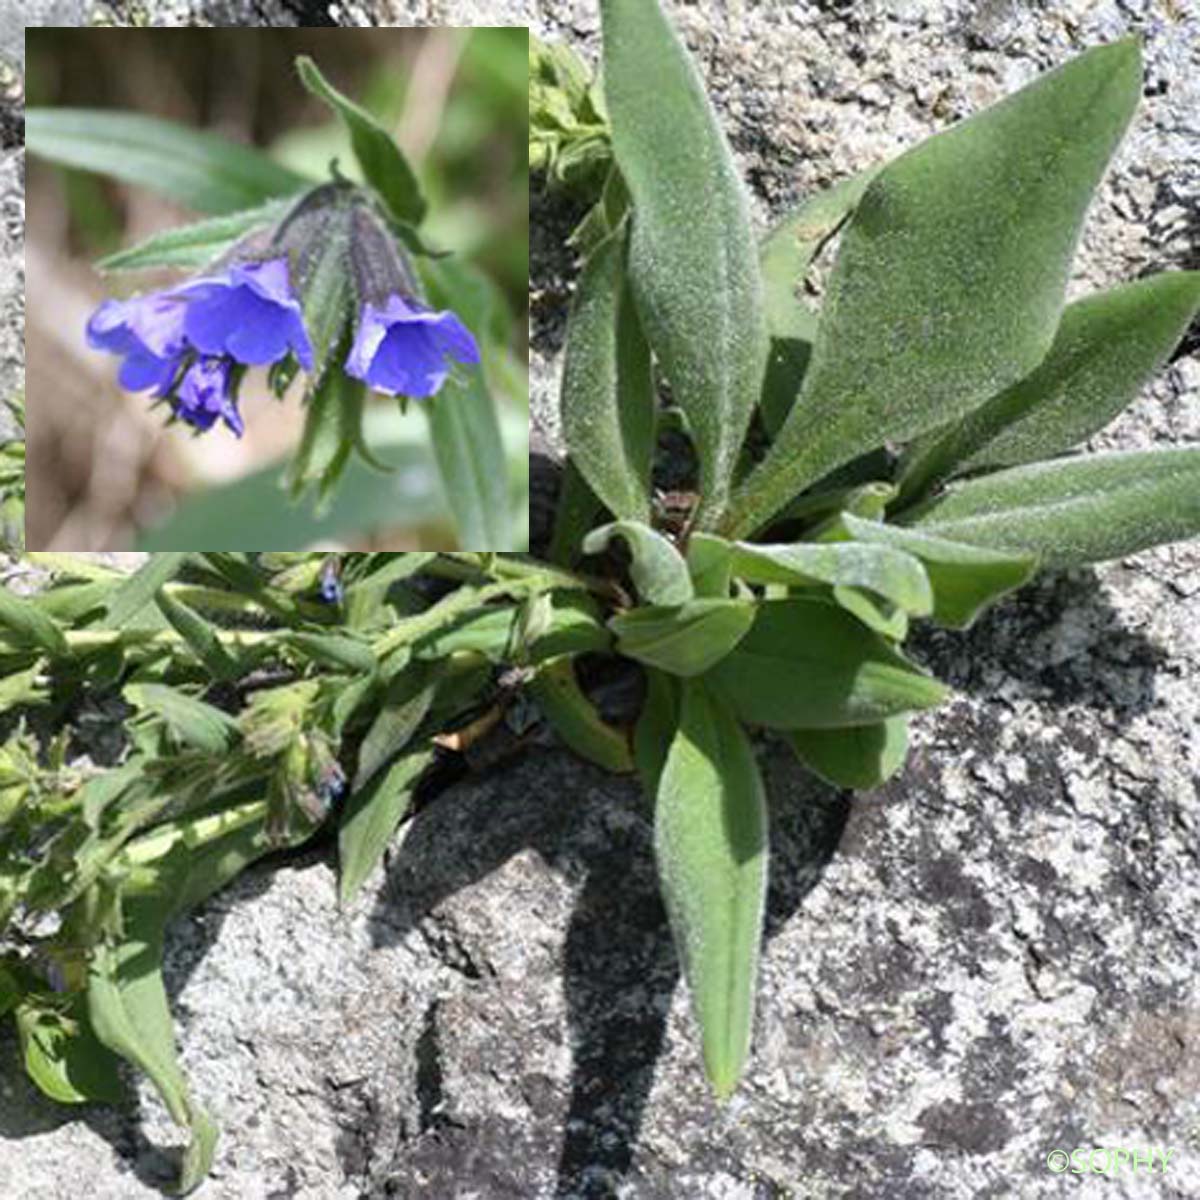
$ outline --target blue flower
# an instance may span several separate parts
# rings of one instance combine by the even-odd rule
[[[175,413],[181,419],[202,431],[210,429],[219,417],[239,438],[244,433],[244,424],[236,405],[236,400],[230,391],[230,362],[224,358],[202,357],[193,362],[185,372],[175,399]]]
[[[103,303],[90,318],[87,327],[87,340],[91,347],[124,356],[118,377],[122,386],[133,393],[153,388],[158,396],[165,395],[174,379],[186,348],[183,326],[185,307],[179,300],[165,293],[153,293],[124,301],[111,299]]]
[[[205,355],[226,355],[245,365],[273,364],[292,351],[305,370],[313,369],[313,350],[302,319],[301,308],[290,285],[287,259],[282,257],[268,261],[234,264],[218,275],[201,278],[176,290],[173,294],[187,301],[183,330],[188,342]]]
[[[346,373],[363,381],[376,390],[387,394],[414,397],[431,397],[440,389],[450,372],[450,358],[465,364],[477,364],[480,360],[477,342],[458,317],[451,311],[433,312],[413,299],[392,293],[382,308],[368,302],[363,307],[354,342],[345,364]]]

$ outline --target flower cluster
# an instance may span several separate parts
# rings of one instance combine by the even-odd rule
[[[90,346],[123,357],[117,379],[130,392],[148,391],[170,405],[175,417],[204,432],[220,420],[239,437],[245,429],[236,394],[247,368],[291,361],[311,374],[322,372],[304,318],[303,298],[293,285],[293,274],[299,275],[299,292],[305,292],[305,271],[292,272],[291,261],[306,261],[300,250],[290,259],[288,242],[276,240],[276,257],[257,257],[237,255],[223,268],[170,288],[124,300],[108,299],[92,315],[86,329]],[[387,286],[380,292],[376,271],[370,290],[358,285],[359,304],[353,343],[342,367],[347,374],[388,395],[423,398],[435,396],[450,373],[450,360],[477,365],[480,353],[474,337],[452,311],[433,311],[422,302],[402,254],[372,218],[358,212],[351,215],[351,227],[366,230],[371,253],[380,253],[379,238],[389,242]]]

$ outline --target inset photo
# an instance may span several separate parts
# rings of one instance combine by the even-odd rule
[[[528,36],[525,28],[289,29],[30,29],[27,33],[25,533],[30,550],[526,549],[528,544]]]

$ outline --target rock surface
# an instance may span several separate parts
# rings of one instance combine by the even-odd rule
[[[426,809],[353,911],[339,915],[327,854],[247,876],[174,933],[170,976],[186,1067],[225,1129],[216,1175],[200,1197],[385,1197],[885,1198],[1109,1195],[1186,1198],[1200,1170],[1200,548],[1192,544],[1038,581],[964,635],[927,634],[917,652],[957,690],[952,704],[918,722],[908,768],[881,792],[851,798],[814,783],[775,748],[766,752],[772,798],[773,878],[754,1056],[747,1082],[723,1112],[707,1096],[653,878],[649,810],[637,790],[548,747],[455,787]],[[809,189],[890,154],[1087,46],[1137,28],[1147,36],[1147,99],[1095,210],[1080,258],[1079,291],[1162,267],[1200,266],[1200,21],[1185,4],[1087,0],[1035,9],[1004,2],[749,5],[671,4],[699,62],[766,222]],[[82,1178],[98,1200],[156,1195],[173,1132],[145,1087],[136,1110],[71,1112],[52,1105],[7,1071],[0,1086],[0,1195],[73,1196]],[[561,243],[576,214],[542,197],[534,214],[534,396],[549,431],[573,264]],[[1182,357],[1100,441],[1124,447],[1197,440],[1200,366]],[[1173,1149],[1167,1171],[1123,1168],[1102,1183],[1050,1172],[1047,1153],[1081,1146]],[[593,0],[544,0],[504,8],[552,35],[597,50]],[[374,4],[341,6],[391,19],[458,19],[500,10],[483,3]]]

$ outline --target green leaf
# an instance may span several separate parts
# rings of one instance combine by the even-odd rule
[[[844,232],[821,314],[817,339],[800,395],[766,458],[738,490],[726,531],[738,537],[750,533],[807,486],[870,447],[895,439],[908,439],[968,412],[1036,367],[1051,346],[1086,206],[1140,96],[1141,68],[1137,41],[1129,39],[1087,52],[983,113],[929,139],[884,167],[867,188]]]
[[[371,646],[357,638],[339,634],[292,632],[283,636],[286,641],[312,660],[362,673],[372,673],[377,665]]]
[[[437,396],[421,405],[428,419],[433,448],[447,505],[453,513],[461,549],[488,550],[514,549],[505,449],[496,402],[482,366],[457,369]],[[494,306],[493,291],[479,274],[449,263],[425,259],[421,264],[422,276],[434,305],[453,309],[481,339],[491,323]]]
[[[1037,571],[1038,561],[1035,555],[984,549],[894,525],[861,519],[845,512],[826,536],[844,536],[859,541],[894,547],[922,560],[933,591],[932,619],[939,624],[959,629],[969,627],[983,609],[1001,596],[1023,585]]]
[[[682,604],[693,597],[694,592],[686,562],[672,543],[647,525],[629,521],[616,521],[591,531],[583,541],[584,554],[600,554],[615,537],[624,540],[631,553],[630,575],[639,597],[644,603],[663,606]]]
[[[907,719],[901,715],[876,724],[838,729],[816,729],[794,730],[785,736],[800,761],[821,778],[837,787],[869,790],[882,784],[903,765],[907,752]]]
[[[561,396],[563,431],[571,458],[601,501],[619,518],[647,522],[650,516],[650,479],[654,442],[656,397],[649,354],[625,274],[626,235],[623,231],[603,242],[588,259],[577,286],[568,325],[566,355]]]
[[[143,683],[127,685],[122,694],[134,708],[147,710],[161,717],[181,743],[214,754],[224,754],[231,750],[242,738],[235,720],[223,711],[172,688],[160,684]]]
[[[390,682],[373,721],[362,742],[352,790],[357,793],[372,780],[377,772],[408,745],[429,712],[436,686],[436,676],[425,663],[413,663]]]
[[[644,793],[649,796],[655,796],[669,749],[675,737],[679,718],[678,680],[668,674],[648,668],[644,673],[646,678],[646,694],[634,733],[634,760]]]
[[[67,657],[69,653],[67,642],[57,624],[31,601],[18,596],[4,587],[0,587],[0,627],[10,640],[21,646],[35,647],[54,657]]]
[[[920,561],[902,549],[881,545],[803,543],[768,545],[740,542],[733,544],[732,565],[734,575],[750,583],[762,584],[781,583],[790,586],[811,586],[821,584],[858,587],[870,590],[912,615],[923,616],[932,612],[933,597],[929,579]]]
[[[864,628],[854,617],[822,599],[797,597],[760,602],[754,626],[731,653],[704,678],[744,722],[778,729],[825,728],[871,724],[906,711],[931,707],[946,699],[947,688],[921,672],[883,639]]]
[[[99,173],[162,194],[195,211],[231,214],[301,190],[310,182],[251,148],[165,120],[140,114],[91,109],[33,108],[26,111],[25,136],[28,151],[68,167]]]
[[[124,938],[119,945],[103,941],[93,949],[89,965],[88,1010],[93,1029],[104,1045],[142,1070],[156,1087],[175,1123],[190,1130],[191,1139],[184,1155],[178,1191],[185,1193],[193,1188],[209,1173],[218,1134],[212,1119],[193,1102],[177,1058],[169,1008],[161,973],[164,912],[169,908],[158,894],[124,903]]]
[[[347,435],[346,420],[347,407],[360,413],[365,384],[338,369],[325,372],[308,397],[305,422],[298,448],[286,471],[285,480],[293,502],[312,486],[316,489],[315,515],[319,518],[327,513],[348,462],[353,443]],[[348,348],[349,341],[343,339],[342,346]],[[271,549],[280,549],[276,543]]]
[[[1122,557],[1156,545],[1200,535],[1200,448],[1080,456],[1018,467],[951,486],[941,495],[900,515],[898,521],[935,536],[986,547],[1037,554],[1047,566],[1069,566]]]
[[[576,464],[569,457],[562,468],[560,486],[550,543],[546,556],[549,561],[557,565],[570,566],[578,556],[583,538],[601,514],[603,506],[590,488]]]
[[[367,111],[335,89],[328,83],[311,58],[302,55],[296,59],[296,68],[305,87],[314,95],[321,99],[340,116],[350,136],[353,150],[367,181],[382,197],[395,217],[414,226],[420,225],[426,211],[426,205],[415,176],[406,158],[386,131]]]
[[[340,872],[339,895],[342,905],[349,902],[381,859],[400,822],[409,809],[413,793],[421,775],[434,759],[434,748],[426,743],[407,751],[387,770],[378,772],[367,786],[350,798],[345,807],[339,832],[339,856]]]
[[[980,406],[948,429],[936,431],[908,455],[902,475],[898,508],[926,495],[936,483],[952,475],[985,468],[1020,465],[1061,455],[1108,425],[1136,395],[1148,378],[1164,364],[1200,306],[1200,271],[1159,274],[1076,302],[1065,310],[1054,341],[1045,359],[1032,374]]]
[[[239,674],[239,665],[225,648],[212,625],[187,605],[172,597],[164,588],[159,590],[155,597],[158,607],[172,627],[184,639],[215,680],[231,680]]]
[[[604,46],[604,89],[611,121],[614,156],[633,201],[634,218],[628,269],[646,336],[671,384],[675,400],[687,415],[700,462],[701,528],[723,511],[742,439],[760,393],[768,350],[762,282],[744,187],[691,60],[654,0],[604,0],[601,6]]]
[[[15,1016],[23,1051],[26,1071],[35,1084],[48,1096],[61,1103],[85,1103],[91,1100],[117,1104],[124,1096],[116,1070],[117,1062],[110,1051],[97,1039],[88,1021],[82,995],[73,996],[66,1011],[44,1007],[30,1000],[18,1007]]]
[[[593,704],[579,686],[571,657],[564,655],[546,662],[536,673],[526,687],[559,738],[575,753],[611,772],[627,773],[635,769],[627,735],[602,719]]]
[[[806,307],[797,295],[797,290],[819,250],[854,210],[866,189],[881,169],[877,166],[865,170],[811,196],[782,218],[763,240],[759,252],[764,285],[767,322],[772,338],[811,343],[817,327],[816,314]]]
[[[734,716],[697,681],[684,682],[679,728],[670,746],[656,792],[655,847],[661,887],[701,1035],[706,1073],[718,1098],[727,1099],[739,1081],[749,1049],[767,877],[767,822],[765,793],[751,745]]]
[[[182,569],[188,557],[188,553],[161,553],[153,556],[113,592],[100,628],[123,629],[146,606],[152,603],[160,589]]]
[[[728,599],[694,599],[676,607],[649,606],[637,608],[611,618],[609,626],[617,637],[617,652],[674,675],[689,677],[703,673],[728,654],[744,636],[754,622],[755,606],[752,601]]]
[[[732,545],[724,540],[704,533],[695,532],[687,543],[686,561],[696,595],[705,598],[728,598],[732,579]]]
[[[251,230],[273,224],[284,216],[295,201],[287,199],[270,201],[263,205],[194,223],[169,228],[130,248],[117,252],[99,260],[95,265],[101,271],[112,272],[167,267],[198,269],[206,266]]]

